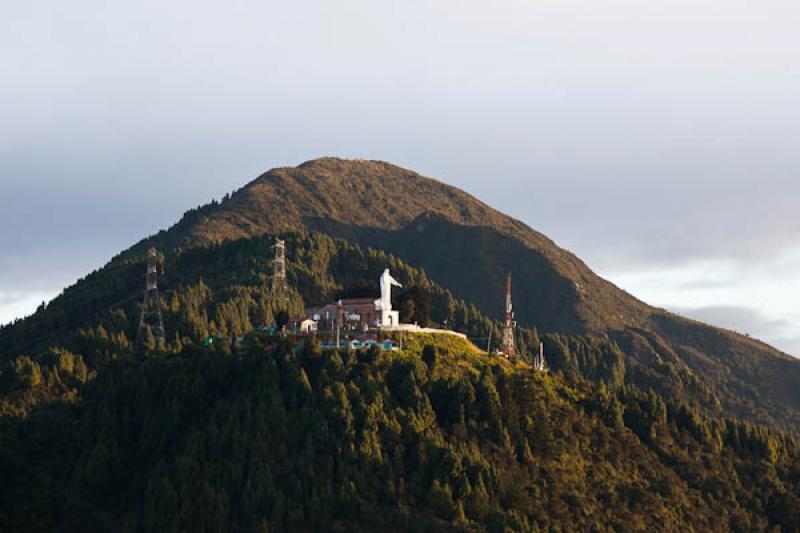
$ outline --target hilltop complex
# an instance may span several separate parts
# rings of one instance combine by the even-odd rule
[[[326,331],[338,333],[343,330],[348,337],[357,338],[379,332],[389,333],[394,332],[435,333],[452,335],[467,339],[466,335],[452,330],[421,327],[417,324],[400,323],[399,311],[392,309],[391,286],[403,286],[391,276],[390,271],[387,267],[379,278],[380,294],[379,299],[365,298],[341,299],[323,306],[309,310],[306,317],[295,319],[290,321],[293,330],[303,333],[312,333]]]

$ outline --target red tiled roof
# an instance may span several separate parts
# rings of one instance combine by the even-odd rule
[[[379,298],[354,298],[350,299],[342,299],[341,301],[343,306],[354,305],[360,305],[365,304],[374,305],[374,301]]]

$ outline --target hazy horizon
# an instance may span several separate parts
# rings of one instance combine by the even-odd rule
[[[796,216],[800,187],[800,65],[799,5],[790,2],[680,1],[652,6],[626,0],[587,5],[571,1],[546,0],[535,5],[515,1],[376,4],[362,1],[287,3],[193,3],[45,2],[5,6],[0,21],[0,68],[4,81],[0,103],[0,281],[0,324],[27,313],[138,240],[176,222],[184,211],[225,195],[271,167],[297,164],[322,156],[386,160],[462,188],[496,208],[523,221],[580,257],[597,273],[650,304],[757,337],[795,355],[800,355],[800,217]]]

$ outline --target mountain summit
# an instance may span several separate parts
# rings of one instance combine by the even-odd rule
[[[387,252],[425,270],[432,280],[495,319],[501,318],[504,277],[509,270],[513,274],[516,317],[520,324],[543,331],[610,337],[620,344],[627,357],[630,372],[643,374],[656,387],[662,386],[665,371],[683,375],[682,387],[691,388],[698,378],[712,390],[722,408],[755,421],[800,427],[800,361],[750,337],[696,322],[647,305],[591,271],[583,261],[524,223],[502,213],[461,190],[390,163],[325,157],[293,167],[273,168],[223,200],[189,211],[174,227],[140,243],[128,252],[141,255],[151,245],[169,249],[203,246],[246,237],[284,232],[317,231]]]
[[[640,323],[649,312],[642,303],[594,274],[582,261],[527,225],[494,209],[460,189],[385,162],[321,158],[298,165],[270,170],[224,200],[187,213],[183,220],[160,237],[168,247],[190,247],[250,236],[302,230],[319,231],[410,257],[436,279],[448,277],[456,271],[465,271],[465,275],[450,279],[445,286],[471,300],[491,316],[498,316],[502,308],[502,285],[507,269],[515,275],[515,292],[533,296],[519,299],[519,320],[548,331],[605,332],[608,328]]]

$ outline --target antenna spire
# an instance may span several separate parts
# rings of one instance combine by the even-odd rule
[[[509,270],[507,275],[506,284],[505,309],[505,322],[502,333],[502,338],[501,351],[507,358],[512,359],[516,358],[516,350],[514,338],[514,322],[513,309],[511,295],[511,274]]]

